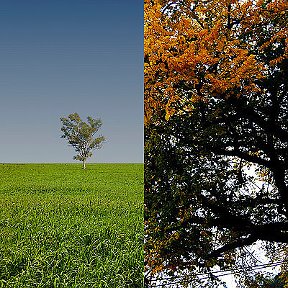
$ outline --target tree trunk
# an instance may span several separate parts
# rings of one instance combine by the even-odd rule
[[[85,169],[86,169],[86,162],[87,161],[83,160],[83,164],[82,168]]]

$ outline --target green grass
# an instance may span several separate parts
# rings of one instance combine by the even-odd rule
[[[143,287],[143,164],[87,164],[87,170],[82,170],[80,164],[0,164],[0,287],[118,287]]]

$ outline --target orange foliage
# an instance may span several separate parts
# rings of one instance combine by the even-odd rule
[[[281,17],[287,17],[288,2],[281,0],[268,1],[264,0],[209,0],[205,1],[191,0],[177,1],[145,0],[144,9],[144,47],[145,59],[144,63],[145,107],[145,123],[149,122],[154,114],[162,110],[166,112],[166,120],[178,110],[173,107],[183,96],[180,88],[185,85],[185,99],[208,99],[212,97],[226,98],[232,96],[240,97],[243,93],[252,93],[257,91],[257,80],[265,77],[268,66],[257,58],[257,54],[266,49],[272,49],[277,46],[277,42],[285,40],[287,45],[287,26],[274,30],[273,35],[268,41],[259,31],[259,27],[264,24],[268,27],[270,22],[281,21]],[[284,55],[276,56],[268,65],[273,66],[287,58],[287,46]]]

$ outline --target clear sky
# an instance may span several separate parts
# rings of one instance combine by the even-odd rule
[[[89,162],[143,162],[143,1],[139,0],[30,0],[1,1],[0,12],[0,144],[0,163],[11,162],[19,163],[32,162],[73,162],[74,151],[61,136],[61,129],[60,117],[76,112],[83,118],[89,116],[102,119],[103,125],[100,132],[108,139],[102,149],[96,150]]]

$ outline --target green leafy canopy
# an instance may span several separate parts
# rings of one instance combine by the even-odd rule
[[[101,119],[95,119],[89,116],[87,118],[87,122],[84,122],[77,113],[69,114],[67,118],[63,117],[60,118],[62,125],[61,130],[64,134],[60,138],[67,138],[68,142],[75,150],[77,154],[73,158],[77,160],[82,161],[84,166],[86,159],[92,156],[92,151],[96,149],[100,149],[102,146],[105,139],[102,135],[95,137],[95,135],[98,131],[102,125]]]

